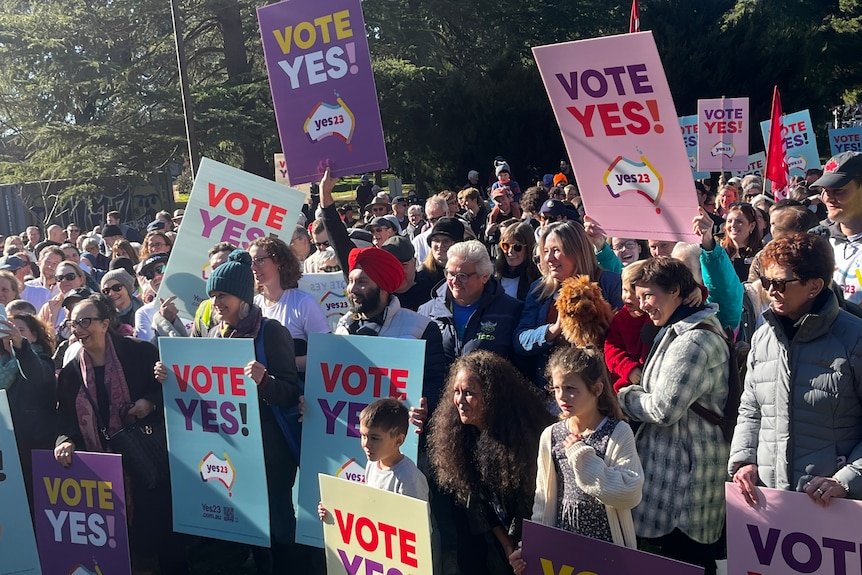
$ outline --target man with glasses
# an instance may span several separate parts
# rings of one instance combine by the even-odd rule
[[[176,296],[163,300],[154,295],[153,299],[138,309],[135,313],[135,330],[136,336],[147,341],[155,341],[159,336],[184,337],[189,336],[187,324],[191,324],[191,320],[184,321],[179,315],[174,302]],[[142,294],[150,290],[156,295],[162,282],[169,255],[168,253],[157,253],[150,256],[140,264],[138,276]]]
[[[396,217],[389,213],[388,215],[376,217],[371,221],[368,228],[371,232],[374,239],[374,245],[381,246],[385,241],[394,236],[400,235],[400,229]]]
[[[331,246],[323,219],[316,219],[312,225],[313,247],[313,251],[302,263],[303,269],[303,273],[317,273],[320,268],[324,267],[325,263],[331,256],[327,254],[327,248]]]
[[[494,269],[486,247],[476,239],[453,244],[448,250],[445,271],[445,281],[435,290],[433,298],[419,308],[419,313],[434,319],[442,332],[444,353],[449,364],[459,357],[478,349],[492,351],[504,357],[512,357],[514,334],[524,306],[521,302],[506,294],[501,284],[493,275]]]
[[[385,198],[375,197],[373,201],[365,206],[364,211],[365,211],[364,222],[368,223],[375,218],[387,215],[391,213],[391,206],[389,202],[387,202]]]
[[[66,228],[65,233],[67,242],[77,246],[77,242],[79,237],[80,237],[81,231],[80,227],[74,223],[70,223]]]
[[[827,225],[817,230],[828,236],[834,252],[836,268],[833,279],[843,291],[845,299],[856,304],[862,303],[862,152],[844,152],[833,157],[825,164],[823,175],[812,183],[810,188],[819,193],[827,211]]]
[[[425,205],[425,211],[427,224],[427,228],[421,233],[415,236],[412,242],[414,249],[415,257],[417,265],[417,269],[421,268],[422,264],[430,251],[430,247],[427,239],[431,234],[434,224],[443,217],[448,216],[448,206],[445,198],[436,195],[427,199]]]

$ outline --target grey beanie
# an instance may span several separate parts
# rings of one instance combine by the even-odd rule
[[[100,288],[104,288],[107,282],[114,280],[122,284],[126,289],[130,297],[132,297],[134,292],[134,280],[125,269],[120,268],[109,271],[102,277]]]

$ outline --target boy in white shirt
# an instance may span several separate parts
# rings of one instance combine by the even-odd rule
[[[360,414],[360,428],[361,443],[368,459],[365,481],[369,486],[423,500],[428,502],[429,492],[428,484],[424,475],[417,467],[414,462],[400,452],[400,447],[404,442],[408,431],[409,419],[408,410],[399,400],[392,398],[384,398],[376,401],[364,408]],[[327,510],[320,501],[318,512],[320,519],[325,521]]]

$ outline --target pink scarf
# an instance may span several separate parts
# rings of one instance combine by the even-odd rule
[[[98,419],[98,412],[93,410],[93,403],[99,410],[99,400],[96,384],[95,370],[92,358],[86,350],[82,349],[79,355],[79,359],[83,383],[78,392],[75,402],[79,428],[82,434],[87,450],[97,452],[103,451],[102,443],[100,437],[100,427]],[[107,431],[109,435],[124,427],[119,408],[124,404],[130,403],[130,394],[123,370],[116,353],[110,334],[105,334],[106,358],[104,380],[108,393],[110,404],[109,411],[110,415]]]

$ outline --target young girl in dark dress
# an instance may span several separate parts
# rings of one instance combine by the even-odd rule
[[[631,511],[640,501],[643,481],[643,471],[636,451],[633,433],[625,421],[614,392],[609,382],[601,352],[591,348],[564,347],[555,351],[549,359],[546,376],[563,419],[546,428],[540,438],[536,487],[532,516],[533,521],[632,548],[637,547]],[[527,567],[518,550],[510,556],[510,563],[518,575]]]

